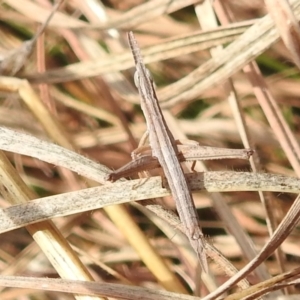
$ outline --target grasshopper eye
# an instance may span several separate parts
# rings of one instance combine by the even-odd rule
[[[136,87],[139,88],[139,75],[137,71],[134,73],[134,82]]]
[[[139,90],[140,86],[140,82],[142,81],[144,82],[146,81],[150,81],[152,85],[153,81],[150,71],[146,68],[144,66],[141,70],[137,69],[135,73],[134,74],[134,81],[135,85]]]

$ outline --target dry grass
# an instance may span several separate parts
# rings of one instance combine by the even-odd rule
[[[285,0],[247,1],[214,1],[214,7],[207,1],[170,0],[136,1],[111,1],[103,4],[94,0],[79,1],[75,0],[64,1],[59,8],[51,6],[50,1],[8,0],[0,3],[0,96],[0,182],[1,202],[0,219],[0,287],[1,299],[100,299],[107,297],[125,299],[214,299],[221,293],[225,299],[257,299],[272,291],[271,299],[289,299],[289,294],[296,294],[299,274],[299,234],[297,226],[299,219],[300,199],[295,196],[300,190],[299,104],[299,54],[300,32],[298,25],[300,14],[300,0],[291,1],[291,8]],[[134,63],[126,41],[127,30],[134,32],[157,85],[158,96],[170,129],[176,138],[196,140],[202,145],[229,148],[251,148],[256,150],[250,162],[242,160],[215,160],[197,164],[198,174],[188,174],[203,229],[208,238],[207,252],[210,274],[201,274],[196,257],[184,235],[178,218],[172,210],[175,205],[157,172],[153,172],[148,180],[134,179],[108,183],[106,179],[110,169],[116,169],[130,161],[130,154],[136,147],[146,128],[133,80]],[[43,23],[46,27],[44,35],[36,35]],[[158,197],[164,197],[160,202],[140,201]],[[49,24],[45,23],[51,12],[55,12]]]

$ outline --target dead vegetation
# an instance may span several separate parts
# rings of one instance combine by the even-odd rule
[[[0,287],[1,299],[100,299],[110,298],[133,299],[214,299],[220,295],[225,299],[257,299],[270,292],[270,299],[285,299],[298,292],[299,264],[299,219],[300,199],[296,196],[300,189],[299,104],[299,54],[300,32],[298,25],[300,14],[300,0],[282,0],[250,1],[207,1],[184,0],[120,1],[68,0],[52,5],[50,1],[8,0],[0,2],[0,96],[0,190],[1,194],[0,227]],[[133,31],[141,46],[145,62],[151,71],[157,86],[157,94],[170,129],[177,139],[193,139],[203,145],[227,148],[253,148],[255,152],[251,160],[216,160],[196,163],[197,173],[191,173],[190,164],[185,165],[203,230],[208,239],[209,274],[201,273],[195,255],[181,229],[179,220],[172,210],[176,206],[163,184],[160,171],[151,172],[149,180],[134,178],[110,183],[106,180],[110,170],[118,168],[130,161],[130,154],[136,147],[146,128],[137,91],[133,84],[134,61],[127,45],[126,34],[129,29]],[[164,197],[156,203],[148,199]]]

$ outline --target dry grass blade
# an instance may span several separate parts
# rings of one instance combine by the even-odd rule
[[[268,242],[254,259],[236,274],[233,276],[225,283],[208,296],[204,297],[203,300],[207,300],[214,299],[230,288],[240,280],[246,276],[251,272],[266,259],[270,256],[285,239],[289,235],[299,222],[300,218],[300,196],[298,196],[293,205],[289,211]]]
[[[244,32],[253,22],[251,21],[235,25],[211,31],[205,32],[200,31],[189,35],[184,35],[174,39],[168,39],[158,44],[146,48],[142,50],[145,62],[148,63],[172,58],[202,50],[218,45],[229,42]],[[60,69],[47,71],[43,74],[29,74],[25,77],[31,82],[36,83],[52,83],[69,81],[84,78],[95,76],[107,73],[125,70],[134,66],[130,52],[128,51],[122,54],[107,56],[106,60],[98,59],[91,62],[90,61],[77,63]]]
[[[107,283],[79,281],[53,279],[47,278],[36,278],[11,276],[11,277],[0,276],[0,286],[27,288],[68,293],[85,294],[93,296],[97,296],[104,295],[112,298],[139,300],[137,299],[154,300],[200,300],[200,298],[163,291],[125,285]]]
[[[0,226],[0,233],[6,232],[24,226],[57,217],[69,215],[133,201],[138,201],[171,195],[167,188],[162,188],[162,180],[158,177],[153,177],[143,181],[139,180],[134,180],[109,184],[99,187],[84,189],[77,192],[65,193],[61,195],[47,197],[33,200],[28,203],[0,210],[0,214],[2,222]],[[249,191],[258,191],[262,190],[267,191],[296,193],[300,193],[300,180],[273,174],[266,174],[268,175],[246,173],[236,174],[233,172],[204,172],[206,173],[188,174],[187,178],[191,187],[192,191],[200,191],[205,189],[209,192],[226,192]],[[174,225],[178,223],[178,219],[172,219],[168,221]],[[177,225],[178,229],[182,229],[182,225]],[[78,168],[83,167],[78,164]],[[273,185],[270,181],[274,181]]]
[[[62,278],[73,278],[85,280],[92,280],[92,277],[73,251],[69,244],[59,232],[55,226],[51,221],[45,221],[35,225],[28,225],[26,228],[40,247],[46,253],[48,258]],[[28,189],[28,188],[16,172],[4,154],[0,151],[0,173],[2,193],[6,200],[13,204],[23,203],[35,198],[35,193]],[[83,300],[88,300],[92,298],[86,296],[77,296],[76,299]]]
[[[221,52],[219,54],[217,59],[213,58],[191,73],[177,82],[161,90],[159,94],[161,101],[164,101],[163,107],[171,106],[178,102],[184,101],[188,101],[199,95],[208,88],[221,82],[226,78],[234,74],[244,66],[259,55],[273,44],[279,37],[278,32],[274,29],[274,25],[270,16],[266,16],[257,22],[240,37]],[[300,1],[294,1],[293,8],[296,16],[299,17],[300,13]]]
[[[95,25],[96,29],[102,30],[111,28],[124,29],[128,30],[134,27],[151,20],[162,15],[171,13],[193,4],[199,2],[199,0],[175,0],[171,1],[167,0],[155,0],[153,1],[149,1],[133,8],[117,18],[100,25]]]
[[[72,151],[36,138],[32,136],[1,127],[0,129],[0,133],[2,145],[0,146],[2,150],[10,151],[12,152],[34,157],[49,163],[67,168],[83,176],[101,183],[105,183],[107,175],[110,171],[108,168],[84,157]]]
[[[32,53],[33,49],[38,38],[44,31],[48,25],[52,18],[54,14],[59,8],[60,5],[62,4],[63,0],[61,0],[54,6],[51,12],[42,26],[32,39],[23,43],[22,44],[20,48],[16,49],[15,49],[4,58],[0,63],[0,74],[13,76],[14,75],[21,69],[31,53]]]
[[[291,54],[296,65],[300,68],[299,45],[300,47],[300,35],[299,24],[290,6],[288,1],[284,0],[271,1],[267,0],[266,4],[271,16],[272,16],[279,32],[286,46],[289,50]]]
[[[44,8],[31,1],[27,0],[13,1],[15,0],[6,0],[2,2],[4,2],[30,19],[39,22],[43,24],[49,15],[50,10]],[[89,26],[84,22],[76,19],[60,12],[57,12],[53,17],[49,23],[49,26],[62,27],[64,28],[66,25],[70,28],[83,28]]]
[[[295,277],[299,277],[300,269],[298,268],[297,268],[292,271],[281,274],[270,279],[266,281],[255,285],[241,292],[236,293],[224,298],[224,300],[235,300],[242,299],[246,300],[255,299],[259,296],[261,296],[273,290],[280,289],[282,288],[282,284],[286,284],[289,282],[283,283],[281,282],[286,281],[294,281]],[[291,284],[295,284],[295,281],[294,283]]]

